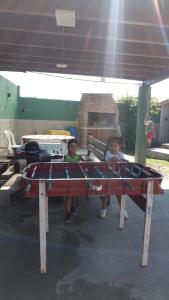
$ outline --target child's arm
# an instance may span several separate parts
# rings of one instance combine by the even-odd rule
[[[105,161],[111,161],[112,160],[112,156],[110,152],[111,151],[106,151],[104,158]]]
[[[121,161],[124,162],[128,162],[127,158],[126,160],[126,155],[125,154],[121,152]]]
[[[118,154],[113,156],[111,159],[111,161],[116,162],[123,162],[127,161],[125,157],[124,153],[120,152]]]
[[[80,155],[79,157],[79,161],[87,161],[90,160],[86,158],[88,157],[84,155]]]

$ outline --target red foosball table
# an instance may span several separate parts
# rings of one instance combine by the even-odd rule
[[[46,273],[46,234],[49,230],[48,221],[48,197],[57,196],[84,196],[97,195],[101,196],[108,195],[120,195],[121,199],[120,216],[120,226],[121,230],[124,226],[125,200],[127,194],[139,207],[139,208],[143,210],[145,218],[144,227],[143,253],[142,258],[142,265],[145,266],[148,264],[148,254],[150,235],[151,222],[153,199],[153,194],[161,194],[164,192],[161,188],[162,177],[159,173],[152,169],[137,163],[122,162],[118,163],[110,162],[92,162],[70,163],[66,163],[35,163],[28,166],[24,170],[20,185],[24,191],[24,197],[39,197],[39,217],[40,239],[40,251],[41,273]]]

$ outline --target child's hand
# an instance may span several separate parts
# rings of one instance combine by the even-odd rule
[[[83,155],[80,157],[80,161],[91,161],[91,158],[87,155]]]

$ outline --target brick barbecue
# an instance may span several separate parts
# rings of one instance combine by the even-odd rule
[[[80,102],[79,113],[78,123],[79,141],[79,145],[83,147],[87,147],[87,139],[88,135],[90,135],[101,141],[106,142],[109,136],[115,136],[120,135],[119,114],[117,106],[113,98],[112,94],[98,94],[89,93],[83,94]]]

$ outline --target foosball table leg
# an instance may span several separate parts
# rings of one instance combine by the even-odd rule
[[[125,209],[125,205],[126,195],[121,195],[120,197],[119,195],[120,209],[120,221],[119,228],[122,229],[124,228],[124,221]]]
[[[143,266],[147,266],[148,264],[148,260],[149,242],[150,238],[151,220],[152,215],[153,197],[153,181],[149,180],[148,182],[147,193],[147,199],[146,208],[145,217],[144,230],[144,234],[143,251],[142,264]]]
[[[39,221],[40,239],[40,259],[41,273],[46,273],[46,190],[45,181],[39,181]]]
[[[48,196],[46,196],[46,202],[45,200],[46,208],[46,212],[45,216],[46,218],[45,217],[46,223],[46,232],[49,232],[49,225],[48,212]]]

